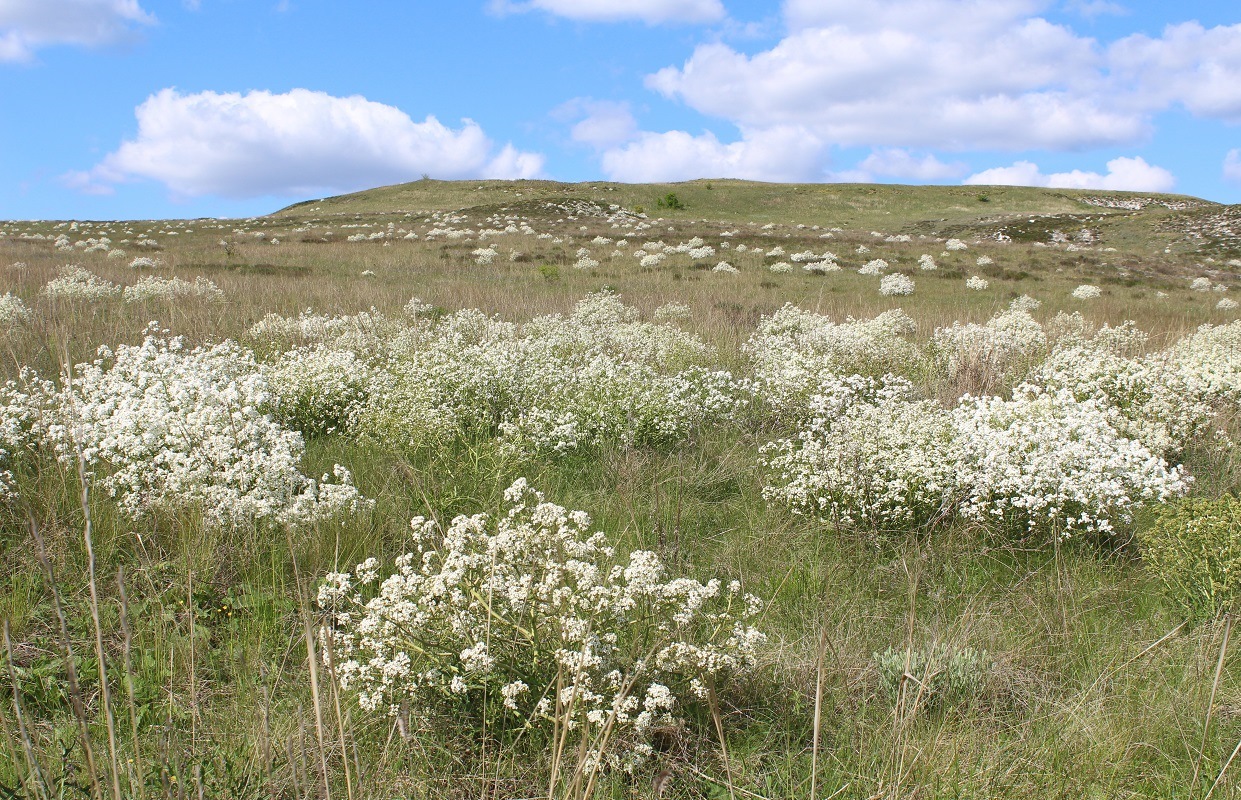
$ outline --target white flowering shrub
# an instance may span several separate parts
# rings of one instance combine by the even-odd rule
[[[1206,276],[1193,279],[1190,286],[1191,290],[1201,292],[1208,292],[1212,290],[1212,281]]]
[[[124,287],[123,298],[127,303],[146,302],[155,300],[171,302],[183,299],[194,299],[212,302],[223,301],[224,295],[212,280],[199,276],[192,282],[175,277],[168,279],[156,276],[148,276],[140,279],[136,284]]]
[[[950,380],[977,393],[993,393],[1021,379],[1045,356],[1048,344],[1045,330],[1029,313],[1015,303],[1006,310],[995,315],[985,324],[954,322],[953,326],[938,328],[933,334],[932,349],[943,371]]]
[[[986,279],[976,275],[969,277],[966,281],[966,288],[970,290],[980,291],[988,289],[989,283]]]
[[[905,296],[912,295],[915,289],[915,285],[913,279],[901,273],[894,273],[881,278],[879,290],[880,294],[884,296]]]
[[[959,490],[957,478],[960,459],[950,416],[931,401],[913,401],[910,382],[890,376],[883,379],[865,378],[856,375],[822,382],[821,393],[811,399],[812,416],[800,427],[795,437],[778,441],[763,448],[764,465],[773,475],[763,490],[764,499],[788,506],[796,513],[830,521],[833,525],[891,532],[932,526],[947,519]]]
[[[945,244],[945,251],[963,251],[968,249],[968,245],[962,240],[954,238],[949,238]]]
[[[788,274],[793,272],[793,266],[787,262],[779,261],[768,266],[770,272],[778,274]]]
[[[1145,504],[1166,502],[1187,492],[1189,480],[1179,466],[1170,466],[1138,441],[1122,437],[1115,426],[1117,411],[1090,399],[1080,403],[1068,390],[1046,391],[1031,385],[1018,386],[1011,401],[996,397],[963,397],[953,416],[962,455],[961,481],[968,491],[960,509],[965,516],[1015,530],[1048,531],[1065,537],[1080,533],[1101,533],[1113,530],[1116,523],[1129,523],[1135,510]]]
[[[503,447],[518,455],[568,451],[606,441],[629,446],[660,446],[682,440],[704,424],[723,421],[746,405],[746,389],[728,373],[707,369],[714,350],[673,324],[642,322],[637,311],[610,294],[588,295],[570,316],[549,315],[518,326],[490,319],[476,311],[456,312],[407,331],[392,343],[393,359],[383,364],[357,420],[362,432],[413,447],[453,438],[498,438]]]
[[[1180,374],[1163,357],[1141,358],[1125,356],[1122,351],[1106,346],[1107,334],[1104,330],[1102,339],[1057,348],[1030,377],[1030,381],[1049,390],[1067,390],[1078,402],[1091,401],[1118,412],[1111,424],[1125,437],[1139,441],[1153,453],[1166,457],[1179,453],[1195,436],[1205,433],[1215,408],[1204,398],[1196,397]]]
[[[273,352],[297,346],[321,344],[334,348],[374,354],[384,352],[406,329],[406,324],[401,320],[389,318],[373,309],[354,315],[335,317],[317,314],[308,309],[295,318],[269,314],[250,327],[247,338],[261,352]],[[418,306],[415,310],[430,313],[430,307]],[[405,313],[410,314],[410,305],[406,305]]]
[[[48,282],[42,289],[42,294],[51,300],[88,301],[96,301],[114,298],[121,294],[122,288],[118,285],[100,277],[76,265],[69,265],[62,268],[58,277]]]
[[[304,449],[301,434],[283,428],[262,410],[268,399],[268,385],[251,354],[232,341],[186,351],[179,339],[150,335],[138,346],[120,346],[114,353],[103,348],[97,361],[76,366],[70,388],[60,396],[61,422],[50,428],[48,438],[62,458],[82,458],[99,474],[98,484],[128,516],[139,517],[156,510],[198,509],[211,525],[228,526],[267,520],[285,523],[309,523],[359,511],[369,505],[353,486],[348,471],[338,466],[333,477],[315,481],[303,475],[298,467]]]
[[[711,270],[714,272],[736,274],[740,271],[737,268],[733,266],[726,261],[721,261]]]
[[[270,390],[268,405],[275,418],[288,427],[309,435],[338,433],[349,429],[358,410],[368,399],[375,370],[368,363],[350,351],[331,349],[323,345],[297,348],[282,353],[274,363],[263,368]]]
[[[30,320],[32,315],[28,306],[17,296],[7,292],[0,296],[0,327],[7,328],[14,328]]]
[[[1102,291],[1100,287],[1094,285],[1084,284],[1075,288],[1072,293],[1072,298],[1087,300],[1092,299],[1096,299],[1102,296]]]
[[[925,365],[922,350],[910,340],[916,326],[913,320],[900,309],[885,312],[870,320],[847,319],[844,323],[834,323],[829,318],[787,304],[769,317],[764,317],[744,347],[753,362],[754,393],[778,416],[804,417],[808,411],[810,398],[818,393],[823,380],[833,380],[839,375],[857,374],[873,376],[915,373]]]
[[[1223,298],[1218,301],[1215,308],[1220,311],[1233,311],[1241,306],[1237,301],[1230,298]]]
[[[129,263],[129,267],[133,269],[155,269],[163,266],[163,262],[159,259],[152,258],[148,256],[137,256]]]
[[[674,724],[684,707],[707,698],[708,688],[751,669],[764,636],[750,623],[761,608],[758,599],[742,593],[740,584],[669,577],[657,554],[640,550],[618,559],[604,532],[592,532],[589,515],[551,504],[519,478],[505,493],[507,512],[496,519],[485,514],[456,517],[445,531],[423,518],[413,519],[414,550],[396,560],[396,572],[380,582],[378,561],[369,558],[352,573],[329,573],[319,591],[318,602],[328,615],[321,634],[325,659],[342,688],[354,694],[363,710],[409,715],[432,724],[446,722],[470,736],[486,731],[532,731],[545,737],[556,727],[591,749],[589,763],[632,769],[653,753],[649,739],[655,728]]]
[[[1221,409],[1236,410],[1241,403],[1241,320],[1221,325],[1203,325],[1194,333],[1178,341],[1161,356],[1168,362],[1169,368],[1175,370],[1186,391],[1190,396],[1212,404]]]
[[[51,427],[57,425],[58,393],[54,383],[40,379],[30,368],[22,367],[18,378],[0,385],[0,508],[17,498],[17,486],[14,472],[21,462],[36,458],[41,444],[48,437]]]
[[[925,271],[934,271],[938,269],[938,266],[933,257],[929,254],[922,254],[919,259],[919,269]]]
[[[882,259],[874,259],[863,265],[857,272],[862,275],[873,276],[882,275],[889,266],[888,262]]]

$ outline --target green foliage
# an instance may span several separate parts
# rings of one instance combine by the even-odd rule
[[[547,263],[543,263],[538,268],[539,273],[546,281],[550,282],[557,281],[560,277],[560,271],[557,265]]]
[[[1168,597],[1194,618],[1209,618],[1236,607],[1241,591],[1241,501],[1230,494],[1216,499],[1193,498],[1160,507],[1151,526],[1140,534],[1141,551],[1148,570],[1161,582]]]
[[[659,209],[680,210],[685,208],[685,206],[675,193],[670,192],[658,199],[656,204]]]
[[[988,653],[970,648],[956,649],[940,642],[917,649],[888,649],[872,656],[879,673],[881,692],[895,704],[902,702],[902,694],[907,707],[916,703],[918,708],[936,708],[966,704],[982,695],[992,664]]]

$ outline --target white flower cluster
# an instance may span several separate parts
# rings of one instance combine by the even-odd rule
[[[1021,379],[1046,355],[1048,343],[1044,328],[1015,301],[1010,308],[994,316],[985,324],[954,322],[953,326],[937,328],[933,334],[932,348],[947,378],[959,385],[966,385],[978,392],[994,392]]]
[[[52,300],[73,300],[96,301],[114,298],[121,294],[122,288],[118,285],[100,277],[75,264],[63,267],[58,277],[50,281],[43,287],[42,294]]]
[[[884,296],[904,296],[913,295],[915,288],[915,284],[912,278],[901,273],[894,273],[881,278],[879,290],[880,294]]]
[[[874,259],[863,265],[857,272],[862,275],[873,276],[882,275],[889,266],[888,262],[882,259]]]
[[[19,378],[0,386],[0,505],[17,498],[17,486],[13,471],[17,462],[35,454],[41,441],[48,435],[48,426],[55,423],[56,387],[50,382],[40,380],[30,368],[22,368]]]
[[[335,433],[349,428],[357,412],[368,398],[375,371],[367,362],[348,350],[340,350],[319,344],[295,348],[280,354],[274,364],[263,366],[270,392],[269,406],[276,418],[288,427],[309,435]]]
[[[1044,530],[1066,537],[1076,532],[1111,532],[1116,521],[1130,522],[1133,512],[1143,504],[1164,502],[1187,492],[1189,480],[1180,467],[1167,464],[1138,441],[1124,437],[1116,430],[1117,411],[1090,399],[1080,403],[1068,390],[1048,391],[1032,385],[1022,385],[1010,401],[996,397],[964,397],[952,416],[963,455],[959,474],[965,498],[960,510],[964,516],[1031,531]]]
[[[348,471],[337,465],[334,476],[317,481],[305,477],[297,468],[304,449],[301,435],[282,427],[262,410],[268,398],[267,383],[250,353],[232,341],[186,351],[179,339],[150,334],[141,345],[101,350],[99,360],[75,367],[70,386],[58,391],[45,382],[41,428],[43,444],[68,461],[82,457],[99,476],[99,486],[116,499],[121,511],[135,518],[156,510],[197,509],[211,525],[230,526],[269,520],[287,524],[310,523],[356,512],[370,505],[353,486]]]
[[[815,398],[816,412],[794,438],[778,441],[765,451],[766,465],[774,474],[763,495],[803,513],[841,525],[882,531],[907,530],[936,525],[956,514],[1021,532],[1048,531],[1060,536],[1111,531],[1115,523],[1131,521],[1133,512],[1143,504],[1163,502],[1185,493],[1190,482],[1180,467],[1170,465],[1138,441],[1120,434],[1116,409],[1092,400],[1079,401],[1068,390],[1048,391],[1030,384],[1019,386],[1012,398],[963,396],[955,408],[947,411],[931,401],[916,401],[897,384],[852,377],[843,381],[856,399],[844,405]]]
[[[985,279],[976,275],[968,278],[965,285],[967,289],[979,291],[986,290],[990,283]]]
[[[19,297],[7,292],[0,296],[0,327],[7,329],[16,327],[30,320],[31,316],[31,310]]]
[[[182,299],[194,299],[214,302],[223,300],[224,294],[213,281],[201,276],[197,277],[192,283],[178,277],[166,278],[155,276],[148,276],[140,279],[136,284],[124,287],[123,299],[129,303],[157,300],[170,302]]]
[[[915,329],[914,321],[898,308],[868,320],[847,319],[844,323],[834,323],[829,318],[787,304],[769,317],[764,317],[744,348],[754,364],[754,389],[758,397],[778,416],[801,418],[808,412],[810,399],[817,393],[823,380],[833,380],[839,375],[857,374],[875,376],[889,374],[912,374],[922,365],[923,355],[910,338]]]
[[[412,520],[415,550],[396,559],[396,572],[380,582],[378,560],[368,559],[353,572],[327,574],[317,597],[329,620],[321,631],[325,660],[343,689],[355,692],[362,709],[432,721],[448,718],[474,731],[503,729],[505,720],[545,735],[557,726],[585,745],[599,748],[591,755],[597,764],[632,767],[653,753],[648,739],[654,728],[674,724],[682,706],[706,698],[706,686],[750,670],[764,636],[750,624],[762,604],[738,585],[667,577],[657,554],[638,550],[619,560],[602,532],[591,532],[589,515],[547,502],[520,478],[505,493],[508,510],[502,517],[458,516],[445,531],[421,517]]]
[[[1072,297],[1076,299],[1082,299],[1087,300],[1092,299],[1096,299],[1102,296],[1102,289],[1096,285],[1084,284],[1075,288],[1072,293]]]
[[[880,379],[855,376],[822,379],[819,393],[810,399],[812,414],[794,438],[780,440],[763,448],[765,466],[774,473],[774,482],[763,489],[764,498],[790,506],[794,512],[830,520],[837,525],[892,531],[928,526],[948,516],[957,493],[956,471],[960,460],[949,416],[931,401],[913,402],[910,382],[890,376]]]
[[[749,394],[729,373],[705,368],[713,360],[714,350],[670,322],[687,311],[674,308],[660,312],[661,323],[642,322],[637,312],[609,293],[587,296],[568,317],[551,314],[518,326],[490,318],[473,309],[433,318],[419,316],[407,324],[372,314],[335,320],[307,313],[296,319],[266,318],[250,334],[299,346],[279,357],[269,372],[277,415],[301,431],[314,432],[352,430],[406,446],[418,447],[461,437],[494,439],[516,455],[563,452],[609,440],[624,445],[662,445],[680,441],[705,424],[724,421],[745,407]]]

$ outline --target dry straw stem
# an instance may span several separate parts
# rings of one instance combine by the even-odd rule
[[[1203,724],[1203,733],[1195,761],[1192,785],[1197,787],[1202,758],[1205,756],[1206,744],[1213,716],[1215,699],[1224,669],[1233,620],[1232,615],[1228,614],[1225,619],[1225,625],[1216,667],[1208,700],[1205,718]],[[1220,774],[1221,779],[1228,765],[1226,763]],[[1231,756],[1227,763],[1231,763]]]
[[[62,650],[71,704],[78,724],[92,795],[97,800],[103,800],[103,791],[96,763],[84,700],[77,674],[72,646],[58,586],[46,549],[45,543],[39,531],[37,523],[31,515],[29,519],[30,530],[36,543],[38,557],[47,577],[52,593],[54,610],[58,620]]]
[[[327,755],[326,737],[324,727],[320,683],[318,673],[318,663],[311,620],[311,614],[301,577],[291,530],[286,527],[286,535],[297,588],[299,608],[302,619],[304,639],[307,654],[310,685],[315,718],[315,724],[322,783],[326,800],[331,800],[331,791]]]
[[[80,499],[84,520],[83,532],[88,564],[88,579],[91,614],[95,637],[95,646],[102,707],[107,729],[111,784],[114,800],[121,800],[120,769],[114,721],[111,705],[111,696],[106,664],[96,578],[96,564],[92,533],[93,526],[89,501],[89,485],[85,460],[79,453],[78,460],[78,476],[81,488]]]
[[[23,754],[27,767],[26,779],[33,782],[35,795],[42,800],[46,800],[47,796],[46,781],[33,746],[25,720],[21,703],[21,688],[15,668],[9,620],[5,619],[3,623],[3,633],[10,684],[13,692],[13,705],[23,749]]]

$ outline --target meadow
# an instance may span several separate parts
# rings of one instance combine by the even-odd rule
[[[426,180],[296,205],[253,220],[0,222],[0,621],[0,797],[185,798],[1221,798],[1241,796],[1241,670],[1234,621],[1241,592],[1241,311],[1241,217],[1235,208],[1183,196],[987,187],[801,186],[706,180],[674,185]]]

